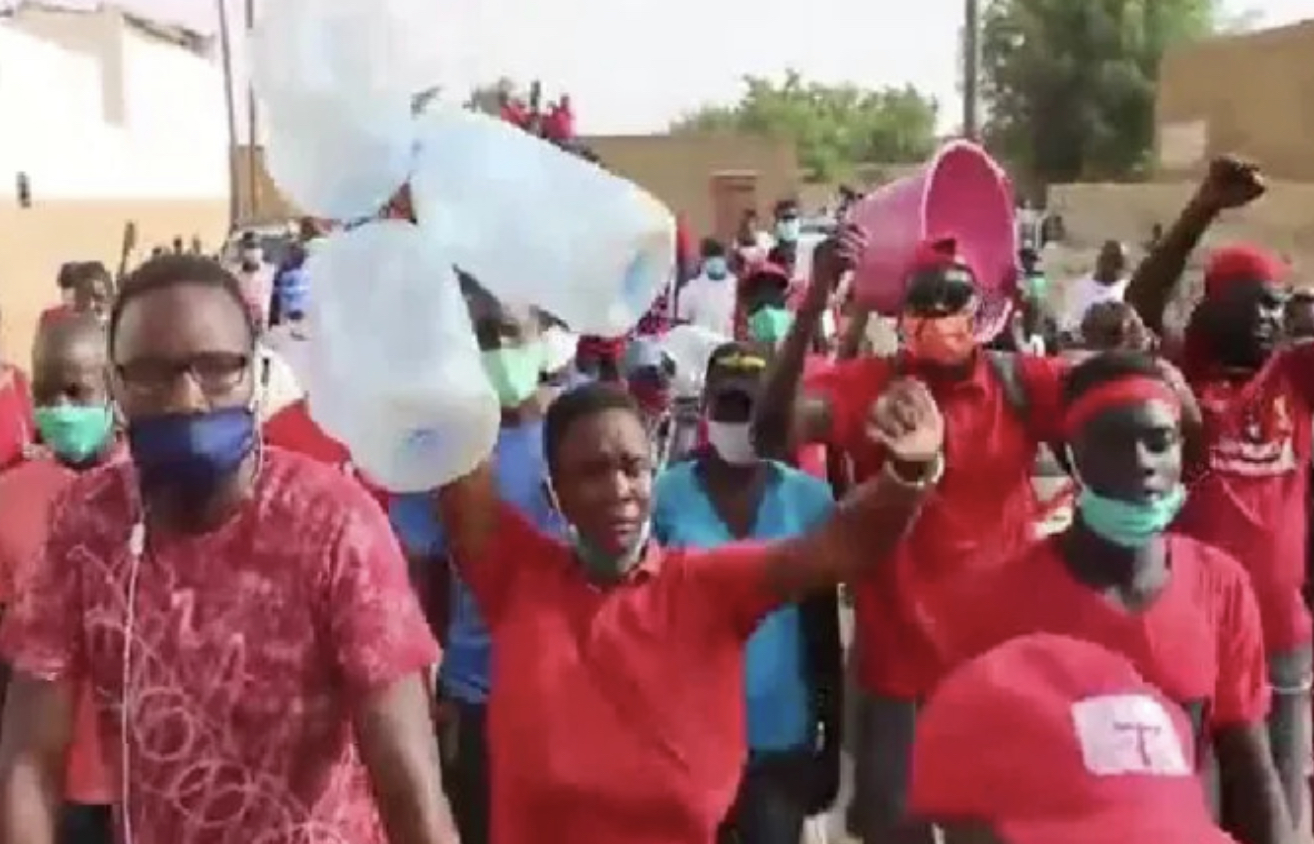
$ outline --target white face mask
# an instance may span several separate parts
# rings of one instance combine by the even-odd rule
[[[741,466],[750,464],[758,460],[752,441],[750,423],[727,423],[708,420],[707,425],[708,442],[715,450],[722,460],[731,465]]]

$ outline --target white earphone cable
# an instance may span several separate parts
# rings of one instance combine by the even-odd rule
[[[126,595],[123,635],[123,669],[120,714],[121,748],[120,770],[121,784],[121,807],[124,844],[133,844],[130,796],[130,744],[129,733],[132,707],[130,686],[132,641],[134,633],[136,593],[140,567],[146,548],[146,527],[143,519],[134,524],[130,533],[128,547],[130,559]]]

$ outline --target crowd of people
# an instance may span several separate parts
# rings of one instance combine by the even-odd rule
[[[692,268],[632,338],[578,338],[544,313],[499,303],[471,276],[461,280],[487,376],[504,411],[494,452],[472,472],[436,490],[398,495],[377,487],[309,413],[303,356],[311,351],[303,247],[275,273],[244,238],[226,262],[180,250],[155,256],[117,280],[98,264],[70,264],[58,279],[65,301],[41,320],[31,358],[0,369],[0,652],[7,676],[0,742],[0,841],[27,844],[482,844],[797,844],[809,818],[834,809],[846,755],[856,774],[847,826],[865,844],[1010,844],[1293,844],[1307,828],[1312,619],[1304,597],[1314,376],[1314,297],[1291,293],[1287,266],[1252,245],[1221,248],[1208,258],[1203,295],[1185,326],[1164,320],[1190,256],[1220,213],[1261,200],[1264,180],[1252,165],[1218,159],[1189,203],[1130,275],[1116,243],[1103,250],[1076,316],[1052,317],[1034,252],[1021,254],[1016,319],[987,347],[973,325],[981,280],[947,235],[922,245],[908,268],[895,350],[881,351],[848,282],[867,235],[845,225],[799,262],[797,203],[780,201],[766,234],[749,216],[734,243],[704,241]],[[660,335],[682,321],[721,335],[692,404],[672,392],[680,374]],[[1047,531],[1033,476],[1045,461],[1072,486],[1073,517]],[[676,415],[693,427],[670,446]],[[853,643],[842,631],[852,595]]]

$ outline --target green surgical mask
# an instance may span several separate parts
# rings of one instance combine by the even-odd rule
[[[545,349],[541,342],[536,341],[525,345],[486,351],[482,353],[482,365],[487,376],[496,393],[503,408],[515,408],[527,401],[538,388],[545,361]]]
[[[112,434],[114,419],[112,409],[107,405],[60,405],[35,408],[35,422],[43,442],[62,460],[72,463],[82,463],[101,452],[110,440]]]
[[[783,340],[793,323],[793,316],[786,308],[772,307],[766,307],[758,310],[749,317],[748,326],[750,336],[756,341],[768,343],[777,343]]]
[[[1077,499],[1077,507],[1082,520],[1091,531],[1114,544],[1127,548],[1142,548],[1166,530],[1181,510],[1186,498],[1186,487],[1179,483],[1171,492],[1144,502],[1129,502],[1100,495],[1087,487],[1082,488]]]
[[[1023,281],[1023,292],[1025,297],[1032,299],[1039,299],[1044,297],[1046,293],[1048,282],[1047,278],[1043,275],[1038,274],[1025,277]]]

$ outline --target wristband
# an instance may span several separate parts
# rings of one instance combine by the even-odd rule
[[[912,490],[924,490],[937,484],[944,474],[945,464],[942,452],[938,452],[931,460],[929,469],[918,480],[911,480],[900,475],[894,467],[895,460],[890,459],[886,460],[883,467],[883,474],[896,484],[904,488]]]

